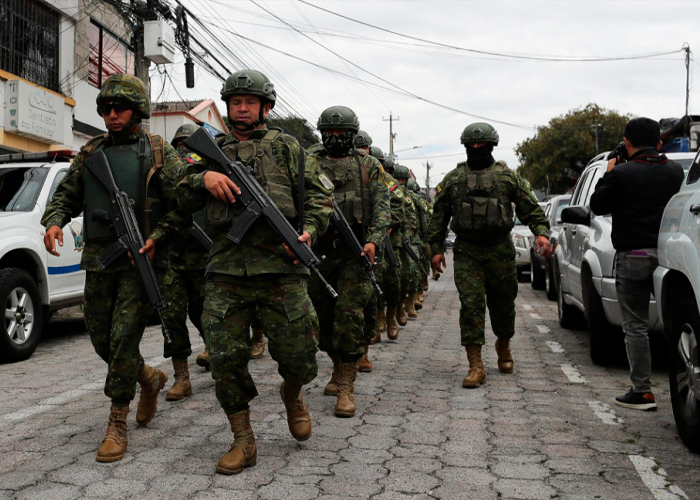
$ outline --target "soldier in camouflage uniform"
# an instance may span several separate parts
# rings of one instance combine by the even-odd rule
[[[371,303],[374,291],[368,276],[352,255],[333,227],[319,239],[318,253],[327,257],[320,267],[320,271],[340,295],[334,303],[325,292],[319,280],[311,277],[310,294],[319,313],[320,333],[320,348],[330,356],[334,364],[333,374],[323,394],[336,395],[335,416],[350,417],[355,414],[354,383],[358,368],[358,361],[364,353],[367,346],[364,323],[364,311]],[[352,110],[343,106],[333,106],[321,112],[317,127],[322,135],[323,149],[311,153],[334,186],[333,197],[362,245],[365,254],[373,264],[389,225],[389,197],[381,166],[375,158],[369,155],[360,156],[354,151],[353,140],[359,129],[359,120]]]
[[[396,250],[400,245],[401,227],[405,218],[404,211],[404,195],[397,182],[392,175],[394,171],[394,163],[392,159],[384,154],[378,147],[372,146],[369,152],[378,159],[385,169],[385,177],[390,195],[390,205],[391,219],[388,231],[391,244],[397,259],[396,268],[389,260],[386,246],[380,259],[375,273],[383,293],[378,299],[378,309],[376,329],[371,342],[373,344],[381,342],[381,333],[386,330],[389,339],[394,340],[398,339],[399,329],[396,317],[397,312],[402,303],[400,276],[401,269],[400,264],[400,253]]]
[[[401,289],[402,303],[397,310],[397,322],[403,326],[407,324],[407,318],[414,319],[418,316],[414,306],[417,293],[423,287],[417,283],[418,265],[402,247],[399,240],[397,253],[401,259]],[[394,169],[394,176],[399,184],[399,188],[403,194],[404,204],[404,219],[401,229],[401,237],[407,238],[414,252],[417,256],[421,249],[416,241],[420,226],[419,214],[410,192],[407,187],[410,175],[409,168],[397,164]]]
[[[93,138],[83,147],[59,185],[42,218],[42,224],[47,228],[44,240],[47,251],[57,256],[56,239],[61,247],[63,239],[62,228],[70,219],[84,212],[84,234],[85,244],[80,267],[86,271],[84,310],[86,326],[96,353],[109,365],[104,391],[112,402],[106,436],[97,452],[97,462],[112,462],[122,459],[127,449],[127,415],[139,381],[141,390],[136,419],[140,425],[147,425],[155,414],[158,394],[168,380],[166,374],[145,364],[139,350],[139,344],[153,308],[149,301],[139,273],[125,252],[104,270],[97,264],[98,257],[117,240],[108,221],[94,215],[109,209],[109,195],[102,185],[84,166],[84,160],[95,152],[103,151],[107,157],[117,185],[134,200],[134,209],[145,243],[140,253],[149,253],[157,274],[162,277],[168,265],[168,240],[186,231],[192,220],[178,211],[169,211],[176,201],[176,186],[187,170],[173,147],[160,137],[141,131],[141,119],[150,117],[150,99],[143,81],[131,75],[114,75],[106,79],[97,97],[97,109],[110,133]],[[147,155],[140,159],[138,151],[142,146]]]
[[[206,205],[207,228],[214,244],[206,268],[207,280],[202,324],[208,340],[212,375],[216,383],[216,396],[228,418],[235,439],[229,451],[221,457],[216,471],[223,474],[234,474],[256,464],[257,450],[250,422],[250,401],[258,394],[248,368],[252,347],[249,329],[255,316],[259,314],[268,341],[269,353],[278,364],[278,371],[284,380],[279,390],[286,409],[290,434],[301,442],[311,436],[311,419],[300,389],[317,376],[318,319],[307,291],[308,269],[293,257],[264,218],[254,220],[238,245],[227,238],[227,233],[242,213],[243,208],[235,200],[240,191],[219,165],[210,164],[193,154],[187,158],[204,164],[207,170],[187,177],[179,185],[179,201],[183,209],[194,212]],[[223,85],[221,96],[226,103],[232,132],[216,140],[226,156],[250,166],[255,177],[282,213],[294,224],[304,229],[298,240],[310,245],[326,230],[332,209],[331,193],[333,185],[322,173],[313,159],[305,157],[296,139],[276,129],[266,129],[265,122],[276,101],[276,90],[267,77],[259,71],[245,69],[232,74]],[[305,178],[303,191],[299,189],[299,177]]]
[[[430,267],[427,263],[431,259],[427,251],[426,253],[428,230],[430,219],[430,205],[425,196],[420,190],[418,182],[414,179],[410,179],[407,183],[407,188],[414,202],[418,215],[419,227],[413,238],[412,243],[418,247],[418,255],[425,260],[425,268]],[[422,270],[420,266],[416,266],[416,271],[414,287],[415,293],[414,307],[416,311],[421,309],[424,298],[424,291],[427,291],[427,274]]]
[[[481,349],[485,342],[484,331],[485,306],[488,306],[493,331],[497,338],[498,369],[502,373],[512,373],[513,363],[509,342],[514,335],[515,304],[518,288],[514,246],[509,234],[514,224],[513,205],[518,218],[528,225],[537,238],[537,249],[546,258],[552,252],[548,237],[549,224],[529,184],[503,162],[494,160],[492,152],[499,140],[496,130],[488,123],[474,123],[464,128],[460,142],[466,146],[467,159],[447,174],[437,187],[429,233],[429,240],[433,254],[432,264],[437,272],[445,268],[445,239],[449,225],[456,235],[454,247],[454,278],[461,302],[460,315],[461,344],[465,346],[470,367],[462,383],[463,387],[473,388],[485,383],[485,371],[481,356]]]

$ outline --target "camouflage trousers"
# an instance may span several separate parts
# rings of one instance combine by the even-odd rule
[[[252,276],[234,276],[212,273],[207,275],[206,290],[202,323],[210,354],[211,371],[216,387],[216,396],[225,413],[229,415],[248,408],[250,402],[258,393],[248,368],[252,347],[249,327],[257,314],[268,340],[269,354],[278,364],[278,373],[289,383],[305,385],[317,376],[316,354],[318,347],[318,319],[307,291],[307,276],[298,274],[264,274]]]
[[[115,406],[128,406],[135,396],[137,379],[144,366],[144,361],[140,353],[139,346],[153,308],[150,303],[138,272],[133,268],[125,271],[110,273],[87,271],[85,284],[84,315],[87,330],[96,353],[107,363],[108,367],[104,390],[105,395],[109,397]]]
[[[515,301],[518,290],[517,273],[515,263],[515,251],[510,236],[488,246],[460,242],[454,246],[454,281],[458,291],[461,305],[460,314],[461,345],[485,345],[485,307],[488,307],[493,332],[500,339],[510,339],[514,334],[515,312]]]
[[[421,267],[407,255],[413,265],[413,274],[410,276],[408,289],[408,293],[417,293],[423,291],[423,284],[427,276],[421,269]],[[412,241],[411,246],[419,258],[423,255],[423,251],[420,239]],[[427,267],[429,260],[422,265]]]
[[[169,331],[172,343],[170,344],[164,342],[164,357],[180,359],[189,357],[192,353],[188,329],[186,323],[188,314],[192,324],[196,327],[206,344],[202,328],[201,319],[204,302],[205,285],[206,281],[204,269],[176,270],[171,268],[167,270],[161,284],[161,290],[164,302],[167,306],[163,313],[163,319]]]
[[[383,309],[387,307],[397,307],[401,302],[402,298],[401,294],[400,275],[400,267],[396,269],[391,266],[387,259],[383,259],[374,270],[376,276],[383,294],[377,297],[378,308]]]
[[[338,298],[334,300],[328,294],[318,278],[310,276],[309,291],[319,318],[320,331],[319,348],[331,356],[339,356],[344,363],[358,360],[364,353],[364,348],[367,344],[364,314],[366,309],[371,303],[374,290],[366,273],[352,257],[348,257],[344,252],[333,256],[331,252],[326,252],[327,259],[320,266],[321,273],[338,294]]]
[[[395,248],[395,252],[400,263],[400,288],[401,300],[403,300],[407,295],[413,291],[412,288],[415,288],[415,276],[417,269],[415,262],[411,258],[400,246],[399,248]]]

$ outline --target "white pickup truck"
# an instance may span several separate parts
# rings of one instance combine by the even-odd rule
[[[43,325],[55,310],[80,304],[83,300],[85,273],[79,269],[83,246],[82,233],[82,216],[74,219],[63,228],[64,236],[63,247],[59,247],[60,257],[50,255],[45,249],[43,241],[44,229],[39,222],[59,182],[67,172],[75,152],[65,151],[55,151],[47,153],[19,153],[0,156],[0,304],[4,305],[4,329],[0,333],[0,362],[12,362],[26,359],[32,355],[40,340]]]

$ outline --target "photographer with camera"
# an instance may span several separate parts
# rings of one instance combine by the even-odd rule
[[[612,214],[612,242],[616,252],[616,287],[621,313],[632,386],[629,392],[615,398],[615,404],[632,409],[653,410],[657,408],[650,381],[651,359],[648,336],[649,296],[653,289],[652,275],[658,264],[657,243],[662,215],[668,201],[679,191],[684,176],[683,167],[658,151],[661,145],[659,123],[649,118],[634,118],[627,123],[624,133],[624,140],[608,157],[609,162],[607,171],[597,184],[590,202],[590,208],[597,215]]]

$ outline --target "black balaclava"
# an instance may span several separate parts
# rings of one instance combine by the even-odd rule
[[[354,132],[349,129],[338,134],[332,134],[328,132],[321,131],[322,140],[326,153],[330,156],[336,158],[343,158],[349,156],[353,148]]]
[[[492,154],[494,147],[494,143],[488,143],[484,145],[476,148],[466,145],[467,157],[467,164],[471,169],[478,170],[482,170],[492,165],[494,161]]]

